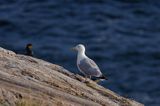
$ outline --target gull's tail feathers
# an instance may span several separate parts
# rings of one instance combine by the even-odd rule
[[[97,78],[104,80],[108,80],[108,78],[104,75],[101,76]]]

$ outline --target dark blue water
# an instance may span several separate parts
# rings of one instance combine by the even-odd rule
[[[123,96],[125,95],[148,106],[160,106],[160,0],[0,0],[0,46],[9,49],[13,50],[18,53],[24,53],[24,48],[27,43],[33,43],[34,53],[36,57],[61,65],[75,73],[79,73],[76,67],[76,54],[68,49],[79,43],[83,43],[86,47],[87,51],[87,55],[97,62],[103,73],[109,77],[109,80],[99,84],[114,91]]]

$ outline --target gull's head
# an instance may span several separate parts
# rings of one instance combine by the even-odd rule
[[[85,52],[85,46],[82,44],[78,44],[78,45],[72,48],[72,50],[80,52]]]

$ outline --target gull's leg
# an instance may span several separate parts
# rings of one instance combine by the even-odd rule
[[[86,78],[80,82],[86,83],[85,82],[87,81],[87,76],[85,75],[84,77]]]
[[[89,81],[90,78],[91,80],[91,76],[85,75],[85,80],[81,82],[83,82],[88,83]]]
[[[85,82],[87,82],[88,76],[85,75]]]
[[[85,82],[88,83],[91,81],[88,79],[91,79],[91,76],[85,76]]]

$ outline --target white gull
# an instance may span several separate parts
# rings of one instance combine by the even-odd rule
[[[101,79],[107,79],[102,73],[99,68],[97,64],[91,59],[86,56],[85,51],[85,46],[81,44],[78,44],[78,45],[72,48],[72,50],[78,51],[77,60],[77,66],[80,71],[81,72],[85,75],[86,79],[87,77],[89,78],[93,77],[91,76],[97,77]]]

